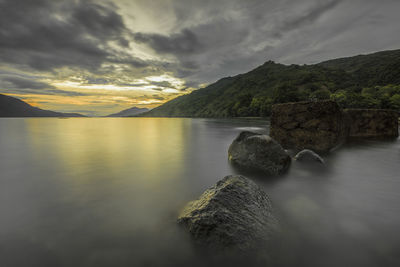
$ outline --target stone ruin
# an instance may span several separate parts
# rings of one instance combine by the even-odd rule
[[[392,110],[370,109],[348,109],[342,110],[335,101],[328,100],[323,101],[303,102],[276,104],[272,108],[270,132],[270,136],[285,148],[290,148],[298,150],[309,149],[319,152],[327,152],[342,144],[349,138],[385,138],[398,137],[398,112]]]

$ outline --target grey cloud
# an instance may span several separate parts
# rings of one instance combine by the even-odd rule
[[[215,81],[224,76],[230,76],[248,71],[269,60],[290,64],[295,63],[299,64],[319,62],[326,59],[388,49],[395,49],[400,42],[400,38],[395,33],[400,20],[394,10],[400,9],[400,2],[388,0],[380,2],[369,0],[344,1],[340,0],[305,0],[293,1],[285,0],[279,1],[257,0],[251,1],[229,0],[212,1],[180,0],[174,0],[170,2],[176,19],[172,30],[173,34],[163,34],[137,33],[135,40],[150,47],[161,55],[166,54],[171,54],[175,56],[178,64],[164,65],[166,69],[173,71],[175,75],[188,81],[194,81],[198,83],[209,83]],[[196,38],[186,38],[184,43],[188,46],[183,49],[176,45],[176,40],[183,37],[185,32],[189,32]],[[382,35],[382,38],[371,38],[371,33]]]
[[[86,83],[89,84],[108,84],[110,82],[109,79],[104,78],[92,77],[86,77]]]
[[[175,88],[175,86],[171,84],[171,83],[167,81],[163,81],[159,82],[152,81],[151,84],[154,85],[165,88]]]
[[[18,76],[6,76],[1,78],[1,80],[6,82],[7,83],[8,83],[11,88],[24,89],[42,89],[55,88],[55,87],[49,84],[42,82],[25,78]]]
[[[69,67],[72,76],[93,77],[86,82],[94,84],[111,84],[131,86],[141,86],[145,84],[134,84],[133,80],[169,73],[186,81],[185,88],[197,88],[200,84],[213,82],[223,77],[245,72],[269,60],[290,64],[315,63],[326,59],[382,50],[399,48],[400,38],[398,33],[400,1],[388,0],[356,0],[352,1],[334,0],[254,0],[250,1],[236,0],[151,0],[132,0],[137,8],[124,13],[122,0],[93,1],[77,0],[56,1],[52,0],[0,0],[0,59],[1,65],[26,72],[35,69],[39,75],[60,75],[64,71],[56,68]],[[18,90],[29,90],[39,92],[42,85],[31,81],[40,82],[40,77],[31,76],[28,81],[2,81]],[[144,60],[131,55],[137,45],[150,51],[152,60]],[[173,87],[167,83],[151,83],[158,86],[157,91]],[[144,21],[136,20],[144,11],[147,17]],[[47,93],[57,93],[56,88],[47,88]],[[19,87],[32,87],[29,89],[17,89],[19,82]],[[147,25],[136,25],[142,22]]]
[[[12,93],[17,93],[47,95],[53,95],[76,96],[82,96],[87,94],[78,92],[72,91],[61,90],[47,83],[39,81],[33,76],[24,75],[18,74],[0,74],[0,82],[1,90],[9,93],[14,92]]]
[[[199,85],[200,84],[196,81],[191,81],[189,80],[185,82],[185,86],[188,88],[197,88]]]
[[[161,96],[157,95],[152,95],[152,98],[155,99],[160,100],[164,100],[165,98]]]
[[[149,84],[145,83],[120,83],[122,84],[118,84],[122,86],[133,87],[137,87],[146,86]]]
[[[70,0],[66,1],[40,0],[35,1],[25,0],[1,0],[0,5],[0,25],[8,25],[0,30],[0,59],[4,62],[22,66],[27,66],[39,70],[50,70],[54,68],[67,66],[85,68],[94,70],[100,67],[102,63],[109,61],[128,64],[135,66],[145,66],[144,62],[126,55],[122,58],[109,46],[109,42],[114,42],[125,48],[129,45],[127,38],[129,34],[121,16],[114,10],[114,6],[103,1]]]
[[[84,96],[89,95],[84,93],[74,91],[70,91],[57,89],[51,89],[49,90],[44,90],[44,94],[48,94],[69,96]]]
[[[333,1],[323,2],[312,7],[303,14],[297,17],[293,18],[289,18],[283,22],[281,26],[275,31],[275,36],[280,36],[284,33],[293,30],[303,27],[303,26],[314,22],[323,15],[323,14],[336,7],[343,0],[331,0]]]
[[[41,90],[29,89],[9,88],[5,89],[0,89],[0,91],[1,91],[5,93],[27,94],[42,95],[53,95],[72,96],[83,96],[88,95],[83,93],[72,91],[61,90],[55,89],[45,89]]]
[[[195,33],[188,29],[184,29],[178,33],[174,33],[168,36],[159,34],[151,33],[137,33],[133,34],[134,40],[140,43],[143,43],[148,45],[156,51],[160,53],[184,54],[193,53],[197,53],[201,51],[203,46],[200,42]]]

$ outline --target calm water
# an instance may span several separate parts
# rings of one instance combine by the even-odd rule
[[[54,119],[35,118],[31,119],[0,119],[0,267],[37,266],[41,267],[74,266],[180,266],[207,265],[207,260],[196,255],[185,236],[175,226],[177,211],[189,200],[195,199],[207,188],[226,175],[234,173],[227,161],[227,148],[234,138],[242,129],[268,132],[268,122],[259,120],[154,119],[150,118],[94,118]],[[254,178],[272,198],[283,228],[282,243],[276,255],[282,266],[400,266],[400,139],[387,142],[370,141],[346,146],[325,158],[327,163],[324,169],[294,164],[287,175],[274,180]]]

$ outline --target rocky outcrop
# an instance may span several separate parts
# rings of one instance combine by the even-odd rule
[[[287,103],[274,105],[272,108],[270,132],[270,136],[278,142],[285,148],[291,148],[299,150],[310,149],[319,152],[327,152],[344,142],[347,132],[344,116],[340,108],[336,102],[328,100],[326,101]]]
[[[268,175],[279,175],[286,171],[290,165],[291,159],[285,150],[274,140],[271,137],[257,133],[245,131],[239,134],[239,135],[233,142],[229,148],[228,153],[228,159],[236,166],[245,170],[258,171],[262,172]]]
[[[236,175],[231,175],[225,177],[215,185],[204,192],[199,199],[188,203],[178,218],[178,224],[184,227],[190,234],[196,243],[213,249],[235,251],[251,251],[257,248],[259,244],[264,244],[269,241],[278,228],[278,224],[273,212],[270,200],[265,192],[256,184],[244,176]]]
[[[346,116],[348,122],[349,128],[348,136],[354,138],[377,138],[396,137],[399,135],[398,130],[399,125],[398,120],[399,114],[395,111],[391,110],[373,109],[346,109],[343,111]]]
[[[323,164],[324,164],[324,160],[318,154],[311,150],[306,149],[301,151],[294,157],[294,161],[295,160],[299,162],[317,162]]]

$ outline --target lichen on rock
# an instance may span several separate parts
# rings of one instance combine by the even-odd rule
[[[259,186],[249,179],[240,175],[231,175],[225,177],[203,193],[199,199],[188,203],[181,213],[178,218],[178,224],[184,227],[190,234],[196,244],[200,244],[213,249],[246,252],[256,250],[260,245],[262,246],[271,239],[272,235],[279,229],[277,220],[274,215],[270,199],[267,195]]]

